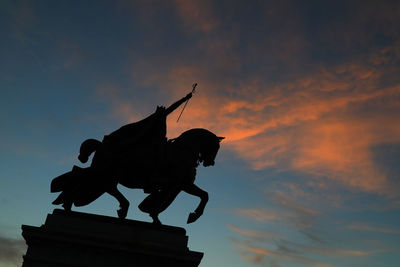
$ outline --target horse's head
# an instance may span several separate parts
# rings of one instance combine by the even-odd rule
[[[203,167],[213,166],[215,163],[215,159],[218,151],[220,147],[220,143],[225,137],[218,137],[213,133],[205,129],[192,129],[185,132],[179,136],[176,140],[183,145],[187,147],[191,147],[198,155],[198,159],[199,163],[203,163]]]
[[[213,166],[214,166],[217,153],[220,147],[220,143],[224,137],[212,136],[208,141],[201,149],[199,155],[199,160],[200,164],[202,162],[204,167]]]

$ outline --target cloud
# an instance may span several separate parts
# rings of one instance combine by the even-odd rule
[[[0,263],[9,264],[13,264],[16,266],[20,266],[22,262],[22,256],[24,252],[25,254],[26,249],[26,245],[24,240],[15,239],[11,239],[3,236],[0,236]]]
[[[182,47],[178,41],[173,50],[139,59],[134,58],[128,71],[136,88],[151,89],[163,103],[151,98],[153,105],[167,105],[185,96],[193,82],[199,82],[197,92],[190,101],[179,123],[175,123],[178,111],[168,117],[168,137],[173,138],[189,128],[203,127],[225,137],[222,148],[238,155],[254,170],[268,170],[286,171],[299,180],[284,185],[282,190],[273,189],[269,193],[270,206],[262,204],[234,210],[236,214],[264,227],[275,226],[288,226],[294,236],[306,237],[303,243],[289,241],[288,236],[227,225],[241,240],[235,241],[243,257],[253,263],[275,265],[281,262],[297,262],[307,265],[324,266],[317,259],[319,255],[334,257],[365,257],[382,251],[378,249],[363,250],[329,244],[317,231],[320,220],[329,210],[323,207],[338,207],[347,199],[335,191],[341,186],[352,192],[357,191],[398,198],[400,190],[394,181],[396,178],[387,173],[376,159],[375,147],[400,143],[399,113],[400,109],[400,69],[399,34],[395,29],[400,16],[389,6],[378,4],[378,12],[374,12],[375,4],[367,3],[361,7],[357,4],[328,3],[309,10],[307,6],[297,6],[287,0],[275,5],[265,2],[252,5],[233,3],[228,5],[196,1],[175,1],[177,18],[184,23],[183,37],[190,43]],[[124,92],[118,90],[113,106],[114,113],[125,120],[138,120],[131,114],[143,115],[135,105],[124,101]],[[164,37],[153,30],[155,43]],[[260,184],[271,185],[267,179]],[[343,10],[332,13],[327,10]],[[221,6],[225,12],[220,14]],[[305,190],[299,184],[307,186]]]
[[[233,244],[239,248],[240,254],[245,260],[253,264],[272,265],[271,260],[283,264],[294,263],[309,266],[329,266],[329,263],[320,263],[321,256],[325,257],[325,262],[330,262],[330,258],[334,259],[352,257],[364,257],[389,251],[379,242],[369,244],[367,248],[364,244],[355,243],[351,245],[348,244],[349,240],[345,237],[340,238],[340,243],[330,237],[331,229],[326,224],[326,219],[331,220],[325,213],[330,212],[325,206],[332,200],[321,199],[311,191],[302,189],[308,185],[301,186],[291,183],[282,183],[274,186],[266,192],[265,196],[276,206],[272,208],[266,206],[258,208],[243,208],[234,210],[236,214],[252,222],[255,226],[251,228],[245,228],[234,225],[227,225],[230,230],[235,233],[236,238],[232,240]],[[361,223],[347,224],[346,229],[361,231],[374,231],[386,233],[398,233],[397,230],[384,227],[376,227]],[[324,213],[320,212],[316,207],[324,208]],[[299,238],[299,234],[303,235],[304,238]]]
[[[259,170],[273,167],[301,172],[301,173],[334,180],[345,186],[363,191],[391,195],[399,194],[391,186],[390,181],[374,160],[373,148],[381,144],[400,143],[400,129],[396,115],[400,108],[400,104],[395,100],[400,93],[400,85],[381,88],[375,86],[382,74],[375,74],[376,70],[370,70],[358,64],[348,67],[340,66],[332,70],[324,70],[313,73],[296,81],[287,82],[272,86],[265,84],[265,88],[249,83],[235,90],[236,97],[231,96],[229,92],[234,90],[229,83],[210,81],[206,78],[207,72],[201,67],[172,67],[164,75],[152,76],[151,81],[153,85],[163,80],[163,90],[169,90],[176,99],[183,97],[188,90],[189,85],[200,77],[198,92],[191,101],[183,116],[183,120],[177,125],[173,113],[168,120],[168,136],[175,136],[192,127],[203,127],[227,137],[225,145],[251,164],[252,168]],[[121,114],[125,114],[121,107],[127,106],[122,103],[119,107]],[[132,114],[132,110],[126,108],[126,114]],[[370,115],[368,110],[377,110]]]
[[[264,231],[256,231],[248,229],[241,228],[234,225],[228,224],[227,223],[227,227],[233,231],[241,236],[255,240],[262,241],[268,241],[283,237],[282,235],[276,232],[263,230]]]
[[[229,225],[229,228],[237,234],[240,239],[232,239],[233,244],[241,251],[241,254],[244,259],[254,264],[259,264],[263,265],[269,262],[266,260],[282,263],[293,263],[311,266],[330,266],[329,264],[321,262],[317,259],[323,255],[331,258],[358,257],[364,257],[375,254],[385,252],[385,249],[365,250],[359,250],[336,247],[331,244],[326,244],[318,243],[317,245],[290,241],[286,239],[284,235],[277,236],[276,234],[271,236],[269,231],[256,231],[242,228],[235,226]]]
[[[393,234],[399,234],[400,232],[399,230],[383,227],[379,227],[373,226],[363,223],[354,223],[347,225],[347,229],[359,231],[368,231],[384,233]]]
[[[279,221],[283,220],[285,218],[285,214],[282,214],[282,212],[273,210],[269,210],[264,208],[260,209],[254,208],[250,208],[252,209],[237,209],[235,210],[236,214],[240,215],[248,219],[253,220],[258,222]]]
[[[28,1],[21,1],[12,9],[7,10],[12,10],[11,14],[13,35],[17,38],[23,42],[27,42],[34,43],[29,39],[28,34],[29,29],[30,31],[37,21],[37,17],[34,9],[33,4]]]
[[[305,232],[305,230],[315,225],[317,218],[322,214],[315,210],[306,207],[301,204],[293,198],[281,192],[277,191],[277,192],[269,195],[269,199],[279,206],[276,208],[269,208],[265,207],[259,208],[244,208],[236,209],[235,212],[236,214],[246,218],[246,219],[262,223],[271,222],[279,223],[283,223],[294,226],[298,230],[305,233],[306,236],[310,237],[309,233]],[[314,240],[319,238],[311,234]]]
[[[302,205],[297,201],[291,197],[287,195],[280,192],[271,195],[270,200],[282,206],[287,208],[291,213],[289,220],[291,223],[296,225],[300,229],[305,229],[310,227],[314,224],[317,217],[321,215],[321,213],[315,210],[306,207]]]
[[[54,63],[51,67],[51,70],[61,70],[59,69],[66,70],[82,67],[84,62],[89,58],[89,54],[79,43],[74,41],[70,39],[65,38],[58,41],[57,46],[57,50],[54,57],[58,59]]]
[[[175,0],[175,4],[179,15],[183,21],[186,27],[190,30],[201,31],[206,33],[212,30],[218,26],[218,22],[217,18],[213,15],[212,6],[213,2],[211,1],[184,0]]]
[[[164,97],[166,103],[154,103],[167,105],[185,95],[194,81],[199,83],[197,93],[190,102],[178,125],[176,121],[177,111],[168,117],[168,137],[175,137],[189,128],[202,127],[226,137],[223,147],[235,153],[256,170],[274,169],[290,171],[304,177],[317,178],[322,184],[327,180],[352,190],[395,197],[400,194],[399,188],[393,181],[396,177],[389,176],[375,159],[374,149],[380,145],[400,143],[400,126],[398,116],[400,109],[400,80],[396,74],[399,70],[400,54],[398,48],[399,37],[392,27],[384,28],[386,22],[398,20],[390,8],[379,5],[380,14],[371,13],[371,19],[377,23],[373,33],[369,33],[365,16],[359,15],[352,17],[321,19],[324,27],[314,29],[313,36],[309,36],[306,25],[313,18],[305,17],[288,2],[283,1],[280,5],[256,4],[254,8],[260,16],[251,21],[253,29],[249,29],[249,25],[240,23],[240,17],[246,15],[233,10],[241,10],[240,4],[234,4],[234,8],[226,8],[226,14],[217,13],[221,6],[211,2],[189,1],[176,1],[174,6],[187,27],[204,33],[196,37],[188,31],[183,34],[190,36],[191,44],[162,55],[135,60],[129,70],[136,88],[160,88],[154,92]],[[134,104],[126,102],[122,93],[114,103],[114,113],[125,120],[136,120],[140,114]],[[382,29],[391,41],[379,45],[375,35]],[[228,31],[220,31],[232,24],[232,18],[238,18],[238,23]],[[360,11],[370,14],[372,5],[368,4]],[[282,13],[293,15],[291,21],[281,18]],[[337,33],[338,40],[331,40],[332,32]],[[279,32],[274,31],[273,25],[280,25]],[[350,5],[343,7],[351,10],[356,7]],[[323,42],[324,46],[317,46],[318,42]],[[357,45],[368,49],[357,49]],[[257,32],[265,32],[262,36]]]
[[[287,249],[283,249],[281,248],[277,250],[272,250],[263,248],[258,246],[250,245],[246,244],[246,242],[237,241],[233,241],[234,245],[240,249],[244,251],[242,253],[244,259],[248,260],[254,264],[261,264],[265,263],[265,258],[269,259],[269,261],[274,260],[272,262],[276,264],[276,262],[285,263],[292,263],[301,264],[307,266],[331,266],[326,264],[305,256],[301,255],[301,253],[294,252]]]

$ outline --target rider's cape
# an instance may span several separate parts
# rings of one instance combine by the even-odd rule
[[[122,127],[108,135],[104,136],[103,142],[104,153],[110,153],[117,159],[128,159],[131,161],[137,160],[155,163],[161,159],[167,141],[166,136],[166,116],[164,107],[157,107],[156,112],[144,119],[134,123],[128,124]]]
[[[122,127],[108,135],[104,137],[103,144],[110,145],[140,145],[145,143],[150,144],[156,144],[160,142],[163,142],[166,137],[166,116],[164,107],[157,107],[156,112],[144,119],[134,123],[128,124]]]

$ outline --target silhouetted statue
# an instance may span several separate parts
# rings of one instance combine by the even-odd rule
[[[206,167],[214,165],[215,158],[220,146],[219,144],[223,137],[219,137],[205,129],[192,129],[185,132],[175,139],[166,140],[166,117],[179,106],[192,97],[192,92],[167,108],[163,107],[157,107],[156,112],[143,120],[126,125],[104,137],[103,142],[93,139],[89,139],[81,143],[79,159],[83,163],[87,162],[90,155],[95,151],[90,168],[82,168],[73,165],[73,170],[53,179],[51,185],[51,192],[61,192],[53,204],[62,204],[65,210],[70,211],[73,203],[76,206],[83,206],[92,202],[106,192],[113,196],[119,201],[120,207],[118,214],[118,218],[126,218],[129,202],[120,192],[117,187],[118,183],[129,188],[143,189],[145,193],[150,193],[139,206],[140,210],[149,214],[152,218],[154,223],[161,224],[157,215],[167,208],[181,191],[197,196],[202,199],[194,212],[189,214],[187,223],[194,222],[202,215],[208,199],[208,193],[194,184],[197,166],[201,163]]]

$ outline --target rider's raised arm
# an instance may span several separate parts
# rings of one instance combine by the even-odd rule
[[[192,93],[187,94],[186,96],[174,103],[166,109],[166,115],[168,115],[181,105],[183,103],[192,97]]]

